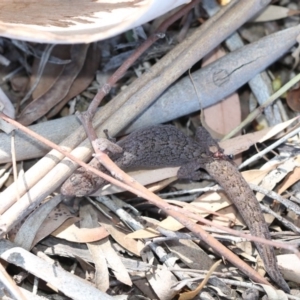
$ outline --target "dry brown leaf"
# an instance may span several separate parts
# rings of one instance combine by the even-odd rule
[[[233,94],[227,97],[220,102],[207,108],[203,109],[203,113],[205,118],[205,123],[211,130],[217,134],[216,138],[222,137],[233,129],[240,124],[241,120],[241,111],[239,97],[237,93],[233,93]],[[222,57],[226,54],[224,50],[219,48],[208,55],[204,60],[202,66],[207,65],[217,60]]]
[[[287,174],[286,178],[284,180],[279,186],[277,192],[279,194],[281,194],[294,184],[300,180],[300,167],[296,167],[291,173]],[[296,159],[295,163],[298,164],[300,163],[300,159],[299,155]]]
[[[202,217],[209,215],[210,211],[208,214],[207,210],[203,204],[196,202],[198,200],[196,200],[191,203],[186,203],[181,201],[173,200],[167,200],[167,202],[171,204],[175,204],[175,205],[185,209],[186,210],[194,213],[197,214]],[[184,226],[172,217],[169,216],[157,224],[157,226],[173,231],[177,231],[183,228],[184,228]],[[195,222],[197,221],[193,220],[191,221]]]
[[[43,116],[58,103],[68,94],[70,87],[75,79],[82,68],[86,57],[87,50],[90,45],[81,44],[71,46],[71,62],[68,64],[66,64],[61,73],[55,82],[49,90],[44,94],[27,105],[21,112],[17,119],[17,120],[24,125],[28,125],[35,121]]]
[[[25,249],[30,250],[36,234],[44,221],[53,209],[59,204],[62,199],[60,195],[57,195],[41,205],[28,217],[18,230],[14,239],[14,242],[21,247]]]
[[[289,280],[296,283],[300,284],[300,261],[298,257],[294,254],[284,254],[282,255],[276,255],[277,259],[280,270],[286,280]]]
[[[106,246],[110,243],[108,238],[105,238],[100,241],[98,241],[91,243],[87,243],[87,246],[92,257],[93,261],[96,270],[94,283],[97,288],[102,291],[106,291],[109,287],[109,276],[107,260],[106,256],[105,251]],[[81,205],[79,213],[80,219],[80,223],[81,227],[88,228],[100,228],[98,222],[97,212],[95,208],[91,205]]]
[[[57,80],[65,66],[65,64],[56,64],[47,62],[45,66],[42,74],[40,78],[38,78],[38,72],[41,61],[40,58],[35,58],[33,62],[32,69],[32,74],[30,80],[30,87],[32,87],[38,79],[38,83],[32,93],[32,98],[35,99],[39,98],[49,90]],[[70,54],[71,45],[57,45],[52,49],[51,55],[58,58],[62,60],[66,60],[66,61],[71,59]],[[44,50],[46,46],[42,46],[44,47],[39,50]]]
[[[164,267],[160,269],[154,269],[154,270],[147,273],[146,272],[146,276],[152,288],[158,297],[158,299],[165,300],[174,299],[174,297],[177,293],[178,292],[171,288],[177,281],[176,277],[169,271]]]
[[[154,292],[151,288],[147,280],[148,279],[142,278],[140,279],[134,280],[134,285],[141,291],[142,291],[144,296],[149,298],[146,299],[157,299],[157,297]]]
[[[231,227],[233,221],[235,226],[236,225],[245,226],[245,224],[242,218],[234,205],[228,203],[230,202],[225,194],[223,194],[222,192],[223,196],[222,198],[226,199],[227,203],[227,207],[225,207],[219,210],[218,213],[221,216],[215,215],[213,215],[212,218],[213,222],[214,222],[219,225],[226,227]]]
[[[259,170],[255,169],[251,170],[242,172],[242,175],[247,182],[258,185],[270,171],[276,168],[276,165],[273,166],[266,169]]]
[[[69,224],[73,224],[78,221],[78,218],[75,218],[70,212],[69,208],[64,205],[65,204],[61,204],[53,210],[51,212],[45,220],[39,229],[36,235],[32,244],[32,246],[36,245],[38,242],[46,237],[50,234],[60,226],[68,219],[69,219]]]
[[[284,18],[291,16],[300,14],[300,11],[298,10],[292,10],[288,8],[280,6],[272,5],[268,5],[266,9],[262,11],[262,13],[252,21],[257,22],[264,22],[276,20]]]
[[[75,79],[71,86],[69,91],[65,98],[60,101],[60,103],[51,110],[49,112],[47,115],[47,118],[50,118],[56,115],[66,104],[69,100],[78,95],[86,89],[90,84],[95,76],[95,74],[99,65],[100,59],[100,53],[99,49],[96,43],[91,45],[90,44],[86,57],[84,64],[78,75]]]
[[[287,300],[289,299],[286,293],[285,293],[281,290],[276,289],[272,286],[263,284],[260,284],[261,288],[262,286],[266,294],[266,298],[268,299],[277,300]],[[263,266],[262,267],[263,269]]]
[[[129,274],[126,268],[122,262],[120,256],[116,253],[111,244],[108,240],[106,243],[102,245],[102,250],[106,259],[108,264],[117,280],[129,286],[132,286],[132,282],[130,278]]]
[[[143,239],[139,236],[143,236],[143,238],[147,238],[147,237],[151,238],[155,237],[160,236],[160,233],[154,229],[161,223],[157,220],[149,217],[143,216],[145,217],[142,217],[147,223],[152,225],[147,225],[150,227],[143,229],[137,230],[129,234],[126,236],[134,239]]]
[[[29,83],[29,78],[27,75],[23,74],[17,74],[10,80],[11,86],[13,90],[21,94],[25,94],[28,87]]]
[[[96,286],[106,290],[108,287],[107,283],[108,277],[107,278],[108,273],[105,273],[108,265],[116,278],[123,283],[127,285],[132,286],[132,282],[128,273],[120,257],[113,248],[109,239],[106,238],[102,240],[94,243],[88,243],[89,250],[92,251],[93,258],[96,268]],[[90,228],[98,226],[98,218],[99,214],[97,210],[93,206],[89,205],[85,205],[80,208],[81,227],[82,226]],[[99,272],[101,273],[103,270],[105,274],[103,279],[102,276]],[[99,254],[103,256],[103,258],[99,258]],[[103,259],[104,257],[106,261],[104,264]],[[106,282],[103,285],[102,279]]]
[[[231,251],[232,249],[237,248],[238,250],[238,254],[243,257],[247,259],[247,261],[255,263],[257,260],[253,255],[253,251],[255,248],[253,243],[249,241],[241,241],[243,242],[238,242],[233,245],[230,245],[230,246]]]
[[[297,122],[295,125],[295,127],[299,125],[299,116],[298,116],[285,122],[283,122],[274,126],[269,128],[269,131],[258,141],[261,143],[272,138],[279,138],[279,136],[281,136],[285,134],[284,132],[281,132],[291,125],[294,121],[298,121]]]
[[[238,126],[241,122],[241,114],[240,103],[239,99],[238,94],[234,93],[216,104],[209,107],[203,110],[206,122],[210,129],[211,129],[219,135],[215,138],[220,138]]]
[[[168,186],[172,183],[176,181],[178,179],[175,175],[174,177],[172,177],[162,180],[158,182],[156,182],[147,186],[148,190],[154,193],[159,191]]]
[[[131,253],[135,254],[136,256],[140,256],[140,251],[144,248],[144,244],[140,241],[136,241],[133,239],[128,237],[127,233],[126,233],[119,228],[115,226],[114,227],[114,222],[113,222],[99,213],[98,215],[98,219],[101,225],[102,226],[109,232],[113,239],[125,249]]]
[[[80,228],[76,226],[73,224],[73,220],[68,220],[62,224],[59,228],[52,232],[52,235],[58,238],[64,239],[68,241],[82,243],[86,243],[91,242],[98,241],[108,236],[109,234],[103,227],[89,228]]]
[[[260,185],[262,187],[269,190],[273,190],[276,185],[280,182],[285,179],[287,174],[289,174],[294,171],[294,169],[300,164],[294,158],[290,158],[282,162],[280,162],[271,166],[274,170],[269,171],[269,172],[263,179]],[[258,201],[259,201],[265,197],[265,195],[260,193],[257,193],[256,197]]]
[[[185,227],[182,224],[172,217],[169,216],[166,218],[158,224],[158,226],[164,228],[168,230],[175,231],[177,231]]]
[[[192,205],[198,207],[200,212],[202,208],[202,210],[201,217],[205,217],[211,213],[212,212],[216,212],[223,208],[227,207],[231,202],[225,197],[224,198],[222,193],[212,192],[208,192],[195,199],[192,203],[191,201]]]
[[[300,112],[300,88],[295,88],[297,89],[289,90],[287,93],[286,101],[288,105],[292,110],[296,112]]]
[[[147,229],[143,229],[135,231],[127,235],[128,238],[135,239],[143,239],[152,238],[156,237],[160,235],[160,233],[154,229],[150,228],[145,228]]]
[[[166,241],[166,245],[168,246],[169,250],[181,259],[188,267],[192,269],[203,270],[207,270],[213,265],[213,261],[206,252],[201,249],[197,244],[190,240],[173,240],[169,241]]]
[[[214,192],[208,192],[203,195],[191,203],[187,203],[175,200],[168,200],[168,203],[174,204],[194,213],[200,214],[198,216],[204,217],[225,207],[231,205],[229,200],[225,196],[220,198],[220,195]],[[134,239],[138,239],[151,238],[159,236],[161,234],[153,228],[147,228],[145,229],[141,229],[127,235],[129,237]],[[177,231],[185,227],[179,222],[172,217],[168,216],[168,217],[154,225],[173,231]],[[195,220],[192,221],[196,222]]]

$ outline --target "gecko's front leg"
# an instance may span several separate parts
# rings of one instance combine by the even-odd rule
[[[193,162],[192,162],[182,165],[178,171],[177,174],[178,179],[189,179],[195,181],[197,181],[203,179],[208,179],[210,178],[208,174],[205,172],[198,169],[201,168],[201,164],[196,161],[195,161]]]

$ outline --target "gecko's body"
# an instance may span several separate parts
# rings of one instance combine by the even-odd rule
[[[124,151],[116,153],[119,149],[110,155],[111,159],[123,170],[128,170],[148,168],[171,167],[181,166],[178,176],[184,178],[197,179],[190,174],[195,170],[200,168],[198,164],[195,169],[195,159],[199,159],[205,151],[203,146],[199,148],[199,143],[179,130],[175,127],[170,125],[164,126],[154,126],[135,131],[115,144]],[[81,167],[77,170],[71,176],[63,185],[61,189],[63,195],[70,196],[84,196],[89,195],[96,191],[107,182],[98,176],[90,172]],[[102,171],[107,173],[107,171],[99,162],[95,157],[89,164],[94,167]]]
[[[225,155],[215,140],[213,140],[207,131],[201,127],[197,130],[195,139],[188,137],[175,127],[170,125],[163,125],[150,127],[136,131],[117,143],[117,145],[124,151],[112,155],[112,159],[121,169],[126,170],[161,167],[180,166],[178,173],[179,178],[199,179],[200,175],[199,168],[204,169],[218,182],[238,209],[245,222],[249,228],[252,235],[268,239],[270,239],[270,234],[259,204],[252,191],[231,160]],[[107,182],[92,173],[88,172],[83,168],[79,168],[63,185],[61,189],[62,194],[68,196],[85,196],[93,193]],[[255,243],[259,253],[263,260],[266,269],[271,278],[285,291],[289,293],[289,288],[279,270],[275,254],[273,247],[258,243]],[[102,171],[107,172],[95,158],[89,163],[94,167]]]

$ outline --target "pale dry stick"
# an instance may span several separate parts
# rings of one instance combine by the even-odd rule
[[[198,188],[186,190],[181,190],[169,192],[163,193],[162,193],[157,194],[161,197],[175,196],[179,195],[199,193],[212,192],[216,192],[222,190],[223,190],[220,186],[216,185],[214,186],[205,187],[201,188]]]
[[[285,135],[285,136],[278,140],[274,143],[250,158],[243,162],[238,168],[239,170],[243,168],[253,162],[261,158],[266,154],[284,142],[288,139],[294,136],[300,132],[300,126],[289,133]],[[300,75],[299,78],[300,80]]]
[[[249,114],[243,122],[229,133],[222,139],[222,141],[230,138],[237,134],[246,126],[262,113],[265,108],[270,105],[278,98],[292,87],[299,81],[300,81],[300,74],[298,74],[276,92],[262,105],[261,105]]]
[[[202,240],[209,245],[222,256],[224,257],[254,281],[270,285],[270,283],[260,275],[246,263],[240,259],[214,238],[205,232],[200,225],[196,224],[186,217],[184,210],[177,208],[175,209],[171,206],[167,204],[160,198],[141,185],[116,166],[113,163],[105,153],[99,154],[100,160],[104,155],[106,160],[100,162],[102,162],[106,168],[105,162],[109,162],[110,170],[114,170],[115,174],[119,174],[123,180],[123,183],[117,180],[100,171],[95,169],[80,161],[75,157],[49,141],[42,137],[39,137],[39,140],[46,143],[69,158],[77,162],[81,166],[110,182],[144,198],[174,218],[191,231]],[[14,210],[11,214],[9,209],[5,214],[3,214],[0,220],[0,233],[2,236],[10,230],[16,224],[25,218],[39,203],[34,202],[31,206],[25,206],[23,210],[16,215]],[[0,117],[6,121],[27,133],[37,139],[37,134],[31,131],[17,122],[11,119],[0,112]],[[194,219],[199,219],[198,216],[193,216]],[[263,241],[268,244],[270,241]]]
[[[222,8],[218,13],[203,24],[193,35],[177,46],[160,60],[157,64],[152,67],[150,71],[134,81],[131,85],[101,109],[95,116],[94,128],[97,128],[97,136],[103,136],[103,129],[109,128],[110,132],[113,136],[123,128],[150,105],[151,105],[162,92],[167,87],[196,62],[213,49],[223,40],[250,18],[267,5],[270,1],[266,1],[262,4],[260,0],[243,2],[245,1],[232,0],[230,4]],[[16,185],[21,196],[28,201],[41,201],[40,199],[43,195],[47,196],[57,188],[78,166],[66,160],[59,163],[63,158],[61,154],[55,150],[53,150],[43,158],[25,173],[24,177],[20,179],[5,190],[1,195],[6,200],[0,202],[0,215],[4,212],[16,202]],[[60,144],[69,149],[76,148],[71,152],[80,159],[85,160],[89,159],[92,153],[89,141],[85,138],[86,136],[82,126]],[[223,24],[223,30],[219,30],[221,24]],[[28,199],[28,190],[30,193],[30,199]],[[69,168],[64,167],[68,163]]]
[[[220,278],[224,278],[229,277],[238,276],[238,274],[236,271],[232,270],[233,271],[221,272],[213,272],[212,276],[213,275],[214,275]],[[183,273],[184,272],[189,273],[193,275],[193,276],[198,275],[200,275],[205,276],[208,272],[207,270],[191,269],[181,269]],[[169,267],[168,270],[171,271],[177,271],[181,270],[176,268],[176,267]]]

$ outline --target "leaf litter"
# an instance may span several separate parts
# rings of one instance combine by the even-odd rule
[[[150,299],[173,299],[181,292],[181,299],[190,299],[198,295],[196,285],[189,281],[199,277],[192,272],[202,271],[202,279],[218,259],[217,254],[209,251],[205,245],[186,230],[183,225],[137,197],[133,198],[131,194],[118,192],[115,196],[125,201],[116,204],[102,198],[99,211],[84,200],[80,203],[79,211],[74,211],[72,207],[56,203],[62,199],[56,198],[46,201],[34,211],[21,227],[17,227],[10,236],[10,240],[28,251],[34,248],[56,259],[66,270],[70,264],[79,263],[76,267],[77,276],[92,282],[95,287],[108,295],[141,295]],[[20,94],[10,91],[11,98],[19,112],[17,120],[26,125],[54,117],[62,117],[61,113],[68,110],[67,102],[75,97],[82,101],[89,102],[82,94],[89,87],[94,87],[88,91],[94,93],[98,86],[94,79],[100,62],[100,68],[117,55],[113,49],[120,39],[126,39],[124,34],[100,44],[64,46],[55,46],[50,55],[49,61],[45,66],[38,83],[25,107],[18,107],[17,102],[27,91],[15,85]],[[179,188],[178,182],[169,182],[167,187],[159,182],[177,175],[177,169],[173,170],[155,170],[158,176],[148,174],[149,170],[137,172],[135,179],[148,184],[157,183],[156,190],[162,190],[172,194],[165,198],[170,203],[210,219],[216,224],[241,230],[246,230],[243,221],[224,193],[215,190],[210,186],[211,191],[201,192],[203,186],[197,183],[198,191],[190,192],[191,182],[183,182],[180,188],[185,194],[175,195]],[[299,181],[299,162],[298,138],[288,140],[286,149],[280,147],[275,149],[277,153],[269,154],[258,162],[253,162],[243,174],[247,181],[276,192],[299,205],[297,185]],[[245,134],[220,142],[226,153],[251,156],[255,151],[253,145],[258,144],[260,149],[273,142],[271,139],[285,133],[290,126],[298,122],[295,105],[285,106],[285,99],[281,99],[282,106],[276,107],[281,115],[287,115],[288,119],[283,117],[278,124],[259,130],[268,121],[259,119],[249,124]],[[221,107],[211,107],[205,113],[211,127],[220,132],[218,128],[232,128],[232,113],[236,118],[240,112],[245,118],[248,109],[245,104],[250,97],[250,88],[235,92],[233,104],[224,103]],[[253,266],[257,263],[257,254],[251,243],[225,232],[219,232],[211,226],[211,233]],[[298,257],[283,248],[281,254],[277,256],[281,272],[295,291],[300,281],[300,276],[295,267],[299,261]],[[239,274],[227,264],[222,264],[211,274],[220,278],[230,290],[239,293],[246,289],[241,282],[249,285],[249,279]],[[290,208],[279,205],[271,196],[258,193],[257,198],[266,205],[271,206],[285,221],[298,224],[299,215],[290,213]],[[299,240],[298,234],[287,231],[275,217],[268,215],[266,220],[271,222],[272,237],[284,240]],[[108,96],[107,101],[136,78],[134,69],[130,69],[121,80],[113,88]],[[199,119],[192,115],[175,123],[184,130],[189,127],[191,133],[198,124]],[[211,276],[201,292],[217,293],[220,297],[224,297],[223,292],[213,285]],[[273,299],[282,299],[286,297],[272,288],[264,286],[265,293]],[[31,87],[37,79],[39,59],[35,57],[32,64]],[[247,34],[252,38],[256,35],[255,28],[267,26],[263,23],[249,28]],[[53,56],[71,63],[53,65]],[[287,65],[292,65],[288,53],[280,62]],[[274,71],[284,78],[288,76],[286,70],[282,70]],[[0,74],[8,74],[8,68],[0,66]],[[281,18],[288,18],[288,9],[283,9]],[[25,269],[39,277],[38,272],[26,266]],[[191,296],[183,294],[188,290],[197,291]],[[153,55],[143,63],[153,64]],[[200,12],[193,10],[194,22]],[[174,287],[182,282],[180,290]],[[8,39],[6,44],[14,48]],[[72,278],[74,288],[77,281]],[[293,101],[297,101],[295,91]],[[226,278],[222,278],[222,272],[226,274]],[[169,52],[170,44],[165,47]],[[81,286],[85,290],[89,287]]]

